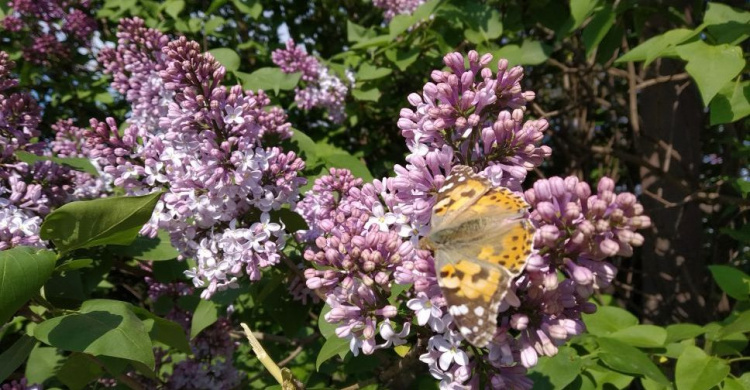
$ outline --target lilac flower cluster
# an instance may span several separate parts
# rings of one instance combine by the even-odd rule
[[[401,14],[411,14],[421,5],[426,2],[423,0],[373,0],[373,5],[384,10],[384,16],[386,20],[390,20],[395,16]]]
[[[12,0],[7,4],[10,8],[8,15],[2,20],[2,27],[9,31],[17,34],[23,44],[22,49],[25,60],[38,64],[48,66],[70,59],[77,49],[90,47],[90,41],[97,28],[97,22],[91,14],[89,0]]]
[[[262,268],[277,264],[286,239],[283,224],[273,221],[270,213],[286,205],[294,205],[298,198],[298,188],[306,182],[299,174],[305,163],[294,154],[269,145],[291,137],[291,129],[284,112],[277,108],[267,109],[271,99],[263,92],[243,91],[240,86],[228,88],[221,85],[226,71],[211,54],[202,52],[199,44],[182,38],[171,41],[156,30],[146,28],[142,20],[135,18],[122,21],[119,28],[117,47],[103,50],[100,56],[107,72],[113,75],[113,85],[132,104],[133,112],[121,136],[114,119],[91,120],[92,127],[86,134],[88,146],[104,172],[112,176],[115,185],[121,186],[130,194],[142,194],[160,190],[165,192],[143,234],[154,236],[159,228],[169,231],[172,243],[184,257],[194,258],[198,265],[188,272],[197,288],[208,284],[201,297],[208,298],[216,291],[236,286],[237,277],[245,273],[252,281],[260,278]]]
[[[428,365],[430,373],[441,382],[441,388],[476,388],[484,375],[490,388],[532,388],[525,369],[535,365],[539,356],[557,354],[557,346],[585,330],[580,314],[593,312],[596,307],[587,302],[594,290],[609,285],[617,271],[606,257],[631,255],[633,246],[642,245],[643,237],[635,231],[651,224],[633,194],[615,194],[612,179],[602,179],[594,196],[587,185],[573,177],[539,180],[523,194],[526,173],[538,166],[552,153],[550,148],[540,144],[549,124],[544,120],[524,120],[526,103],[534,99],[534,92],[521,90],[522,68],[509,68],[507,60],[498,60],[496,73],[488,67],[493,57],[471,51],[467,60],[458,53],[447,54],[444,59],[449,71],[434,70],[421,94],[413,93],[407,98],[413,108],[402,108],[398,125],[410,151],[405,166],[396,165],[394,177],[363,184],[346,170],[332,170],[329,176],[321,177],[297,208],[312,228],[302,237],[310,243],[304,255],[312,267],[305,271],[308,287],[323,293],[331,310],[324,318],[337,326],[336,335],[349,338],[352,352],[372,353],[376,349],[404,343],[413,324],[433,332],[420,359]],[[445,177],[456,163],[471,166],[495,186],[503,186],[525,196],[532,209],[529,218],[539,232],[535,237],[535,249],[523,273],[515,280],[500,307],[501,315],[495,337],[486,349],[469,352],[448,311],[437,280],[432,253],[419,248],[418,241],[429,232],[431,214],[438,189],[442,187]],[[407,292],[407,315],[398,315],[399,300],[390,295],[399,285],[413,285]],[[401,324],[399,333],[395,331],[392,323]],[[383,343],[375,341],[378,330]],[[558,271],[567,277],[558,281]]]
[[[342,123],[345,118],[345,101],[349,88],[354,83],[353,75],[347,74],[349,85],[336,76],[330,69],[324,66],[314,57],[305,52],[301,46],[295,46],[294,41],[290,39],[286,43],[286,49],[275,50],[272,54],[272,61],[286,73],[301,72],[301,80],[307,85],[303,88],[296,87],[295,92],[295,101],[302,110],[309,110],[316,107],[326,109],[329,120],[335,123]]]
[[[5,383],[0,386],[0,390],[39,390],[43,389],[43,386],[36,384],[32,385],[28,385],[28,381],[25,377],[19,380],[15,380]]]
[[[10,91],[18,84],[11,74],[14,64],[5,52],[0,53],[0,251],[16,246],[44,247],[38,235],[42,220],[52,209],[72,200],[97,196],[102,188],[101,181],[87,173],[75,171],[51,161],[38,161],[31,164],[19,160],[16,156],[16,152],[25,152],[34,154],[51,156],[61,147],[57,140],[31,142],[42,134],[38,128],[41,121],[41,110],[35,99],[26,91],[14,92]],[[71,126],[73,122],[63,122]],[[61,127],[52,127],[57,131]]]

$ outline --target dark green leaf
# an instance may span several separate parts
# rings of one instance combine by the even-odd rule
[[[157,237],[152,238],[139,235],[129,246],[109,246],[108,250],[119,255],[130,257],[140,260],[147,261],[163,261],[175,259],[179,256],[179,252],[171,245],[169,234],[163,230],[159,230]]]
[[[140,229],[150,218],[156,204],[161,196],[161,191],[148,195],[132,197],[114,197],[84,201],[79,201],[66,204],[54,211],[46,217],[41,227],[40,236],[44,239],[53,241],[61,252],[68,252],[76,249],[104,245],[128,245],[135,239]]]
[[[296,212],[285,208],[278,210],[273,210],[270,214],[275,220],[279,220],[283,222],[285,226],[285,230],[290,233],[296,232],[300,230],[308,230],[309,228],[303,217]]]
[[[408,51],[404,51],[396,49],[390,49],[385,52],[385,56],[402,71],[406,70],[419,58],[421,51],[419,48],[415,48]]]
[[[322,363],[335,356],[349,351],[349,340],[339,338],[334,335],[334,336],[326,340],[319,353],[316,360],[316,370],[319,370]]]
[[[91,357],[81,353],[72,353],[60,368],[57,373],[57,378],[71,390],[77,390],[82,389],[88,384],[103,375],[103,369],[93,361]]]
[[[638,324],[638,319],[633,315],[625,310],[611,306],[598,307],[597,312],[589,315],[584,314],[583,319],[589,333],[599,336],[606,336],[613,332],[633,326]]]
[[[163,8],[166,13],[174,19],[179,19],[179,15],[185,7],[185,0],[169,0],[163,4]]]
[[[741,72],[745,65],[742,49],[738,46],[733,46],[726,44],[713,46],[700,41],[690,43],[678,46],[675,51],[683,60],[687,61],[686,70],[696,82],[702,97],[704,105],[708,106],[713,97],[731,80]]]
[[[162,318],[142,308],[135,306],[131,306],[131,311],[143,321],[144,325],[152,340],[156,341],[189,354],[192,352],[185,332],[181,326],[175,322]]]
[[[630,327],[618,330],[610,334],[609,337],[625,343],[632,346],[644,348],[655,348],[664,346],[667,336],[667,332],[664,328],[652,325],[635,325]]]
[[[32,351],[37,343],[36,339],[24,334],[17,340],[6,350],[0,354],[0,375],[0,384],[11,374],[26,361]]]
[[[190,338],[191,340],[197,336],[201,331],[215,323],[218,319],[218,308],[214,302],[201,299],[193,314],[191,323]]]
[[[83,352],[96,356],[111,356],[140,362],[153,369],[155,362],[150,338],[143,324],[129,309],[129,304],[118,301],[101,299],[85,301],[78,312],[50,319],[39,324],[34,330],[34,336],[42,342],[68,351]]]
[[[214,56],[219,63],[225,67],[227,71],[235,71],[239,69],[241,61],[240,57],[237,52],[232,49],[228,48],[218,48],[207,51]]]
[[[586,57],[589,58],[607,34],[614,24],[616,14],[609,3],[605,3],[604,8],[596,12],[591,20],[583,30],[582,35],[583,42],[586,49]]]
[[[260,0],[233,0],[233,3],[238,10],[243,13],[248,15],[252,18],[256,20],[260,17],[263,11],[263,8]]]
[[[364,63],[359,69],[357,73],[357,80],[372,80],[381,78],[390,75],[392,72],[392,70],[387,68],[379,68],[368,63]]]
[[[525,40],[520,48],[518,45],[506,45],[496,51],[492,52],[495,59],[499,59],[506,58],[511,66],[520,65],[536,65],[545,62],[552,50],[547,46],[538,41]]]
[[[377,34],[372,30],[364,27],[355,23],[350,20],[347,20],[347,38],[349,42],[359,42],[371,38]]]
[[[19,160],[33,166],[37,161],[50,161],[59,165],[63,165],[75,170],[87,173],[95,177],[99,175],[96,169],[87,158],[77,158],[71,157],[65,158],[49,156],[40,156],[24,151],[16,151],[14,154]]]
[[[599,359],[607,366],[623,373],[648,377],[656,382],[668,385],[669,381],[659,369],[649,358],[646,354],[636,348],[610,338],[599,338],[598,343],[600,347]]]
[[[26,364],[25,376],[30,384],[36,383],[41,384],[56,375],[57,371],[66,359],[58,349],[53,347],[42,346],[42,344],[38,344],[32,351]]]
[[[717,338],[720,339],[726,338],[728,336],[739,333],[745,333],[750,332],[750,310],[746,310],[741,313],[729,324],[725,326],[718,331]]]
[[[731,297],[738,300],[746,300],[750,299],[750,277],[741,270],[734,267],[722,265],[711,265],[709,267],[714,279],[722,290]]]
[[[321,156],[326,163],[326,166],[330,168],[344,168],[350,170],[355,177],[360,177],[366,182],[372,181],[373,177],[366,165],[362,160],[344,152],[340,153],[335,153]]]
[[[563,346],[558,349],[558,354],[552,357],[541,357],[537,366],[533,367],[529,372],[529,376],[537,382],[548,382],[554,386],[552,387],[560,390],[575,380],[581,374],[582,363],[581,359],[573,348]]]
[[[282,90],[293,90],[297,85],[301,76],[300,72],[288,74],[284,73],[279,68],[267,67],[258,69],[252,73],[233,72],[242,82],[243,88],[255,91],[260,90],[272,90],[277,94]]]
[[[570,33],[580,27],[597,6],[598,2],[597,0],[570,0],[571,21],[569,22],[570,26],[568,30]]]
[[[328,304],[325,304],[322,309],[320,314],[318,318],[318,327],[321,334],[327,339],[335,337],[335,330],[338,325],[329,323],[325,319],[325,315],[330,312],[331,308]]]
[[[365,90],[358,88],[352,89],[352,96],[356,99],[362,101],[367,101],[378,102],[382,94],[377,88],[373,88]]]
[[[708,356],[702,349],[692,346],[687,346],[677,361],[675,370],[676,386],[678,390],[707,390],[717,385],[726,377],[730,370],[729,366],[724,360],[714,357]]]
[[[750,12],[740,10],[721,3],[713,2],[709,2],[704,17],[704,23],[708,25],[707,29],[715,38],[717,43],[721,43],[738,44],[750,36]]]
[[[50,277],[54,269],[56,257],[54,252],[26,247],[16,247],[0,252],[0,324],[5,324],[17,310],[35,295],[39,293],[39,290]]]
[[[407,290],[411,288],[414,284],[397,284],[395,283],[391,285],[390,298],[389,296],[388,300],[390,304],[395,305],[399,298],[402,293]]]

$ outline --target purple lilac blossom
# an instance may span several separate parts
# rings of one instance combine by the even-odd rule
[[[101,190],[98,178],[49,161],[38,161],[31,164],[17,160],[16,152],[25,152],[37,155],[53,156],[55,151],[76,148],[71,142],[58,145],[58,139],[35,142],[31,140],[42,136],[38,128],[41,121],[41,110],[35,99],[26,91],[13,92],[13,88],[18,84],[11,74],[14,64],[4,52],[0,52],[0,208],[0,251],[17,246],[43,247],[44,243],[38,235],[42,219],[53,209],[69,201],[97,196]],[[62,128],[53,126],[53,130],[57,131]],[[73,123],[65,121],[63,127]],[[71,157],[64,153],[59,157]]]
[[[347,73],[349,86],[328,68],[324,66],[314,57],[306,53],[301,46],[295,46],[294,41],[290,39],[286,43],[286,48],[275,50],[272,54],[272,61],[286,73],[301,73],[301,80],[306,83],[305,88],[295,88],[295,102],[302,110],[309,110],[316,107],[324,108],[328,114],[328,119],[335,123],[340,124],[345,120],[345,101],[350,87],[354,82],[352,74]]]
[[[387,20],[391,20],[395,16],[401,14],[411,14],[421,5],[426,2],[423,0],[373,0],[373,5],[384,10],[384,18]]]
[[[305,163],[295,155],[272,145],[290,137],[292,133],[284,112],[277,108],[267,109],[271,99],[263,92],[243,91],[239,85],[229,88],[222,86],[226,71],[210,53],[203,53],[198,43],[182,38],[171,41],[156,30],[146,28],[142,20],[135,18],[121,21],[117,48],[102,51],[100,58],[107,72],[113,75],[113,85],[132,105],[133,113],[121,136],[114,119],[92,120],[87,142],[103,171],[114,178],[114,184],[135,195],[161,190],[166,192],[157,205],[151,220],[142,230],[143,234],[154,236],[160,228],[166,230],[182,256],[194,258],[198,265],[186,273],[197,287],[207,286],[200,296],[208,299],[215,291],[237,286],[237,278],[244,273],[253,281],[261,278],[261,269],[278,264],[286,238],[283,224],[273,221],[270,213],[286,205],[294,206],[299,196],[299,187],[307,181],[299,175]]]
[[[413,93],[407,98],[413,108],[403,108],[398,123],[410,151],[405,166],[395,166],[395,177],[364,184],[345,170],[335,170],[318,180],[298,208],[311,228],[300,237],[309,243],[304,257],[312,267],[305,271],[308,287],[323,293],[331,310],[324,318],[337,326],[336,335],[350,339],[351,352],[368,354],[408,338],[411,321],[433,333],[419,359],[427,364],[430,372],[445,389],[476,388],[484,375],[490,388],[530,389],[533,383],[524,374],[537,363],[539,356],[554,356],[559,345],[585,330],[580,314],[595,312],[595,306],[587,301],[594,291],[610,284],[617,270],[606,258],[632,255],[632,247],[642,245],[643,237],[635,231],[651,224],[635,196],[629,193],[614,194],[614,182],[606,177],[600,180],[596,195],[592,195],[588,185],[573,177],[540,180],[522,194],[526,172],[539,166],[552,150],[540,143],[549,124],[544,120],[524,120],[526,103],[534,99],[534,92],[523,91],[520,84],[523,73],[521,67],[508,68],[507,60],[497,61],[497,73],[488,68],[493,57],[470,51],[466,68],[463,56],[455,52],[444,57],[448,71],[435,70],[421,94]],[[501,316],[495,337],[482,354],[471,353],[453,323],[437,281],[432,253],[419,248],[418,241],[428,233],[436,194],[453,165],[468,164],[496,186],[503,186],[525,196],[532,209],[528,217],[537,229],[535,248],[523,273],[515,279],[500,308]],[[414,314],[403,316],[393,314],[387,299],[395,285],[413,284],[407,292],[406,307]],[[386,336],[379,345],[374,329],[386,329]],[[398,336],[391,324],[404,324]],[[558,281],[558,271],[567,277]]]
[[[60,63],[71,58],[78,49],[90,47],[92,36],[97,28],[97,24],[90,10],[91,5],[89,0],[11,0],[8,4],[10,9],[0,25],[7,31],[18,34],[19,39],[23,42],[22,48],[24,59],[28,61],[46,66]]]
[[[28,380],[24,377],[19,380],[15,380],[5,383],[0,386],[0,390],[42,390],[44,387],[38,384],[28,385]]]

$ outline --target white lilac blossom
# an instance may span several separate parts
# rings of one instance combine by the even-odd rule
[[[431,333],[421,351],[420,359],[444,389],[478,388],[482,376],[487,387],[499,389],[530,389],[533,383],[525,376],[526,369],[537,364],[539,356],[554,356],[558,345],[586,330],[580,316],[597,309],[587,300],[595,290],[610,284],[617,270],[607,259],[612,256],[629,256],[644,240],[636,231],[651,224],[633,194],[614,194],[614,182],[606,177],[599,182],[597,195],[592,195],[588,185],[573,177],[539,180],[523,194],[527,172],[539,166],[551,153],[550,147],[540,144],[548,127],[546,120],[526,119],[526,105],[536,94],[521,89],[522,68],[509,68],[507,59],[496,62],[496,72],[489,68],[493,57],[471,51],[467,63],[462,55],[454,52],[443,57],[448,70],[435,70],[421,92],[408,95],[409,108],[402,108],[398,125],[410,151],[405,165],[395,165],[395,176],[365,184],[345,170],[330,170],[330,174],[317,179],[313,188],[297,207],[311,228],[299,237],[309,243],[304,255],[310,267],[304,271],[308,287],[324,295],[331,310],[324,318],[337,326],[336,335],[349,339],[352,352],[368,354],[391,344],[377,342],[375,329],[388,329],[392,323],[411,324],[412,335],[398,335],[400,339],[426,336],[412,331],[419,326]],[[532,208],[528,219],[536,226],[535,248],[523,273],[514,280],[500,307],[501,313],[493,340],[481,353],[466,347],[450,315],[437,280],[432,253],[419,247],[418,241],[429,232],[431,213],[437,194],[452,166],[460,164],[471,166],[494,186],[504,186],[525,197]],[[398,285],[412,285],[396,301],[390,294]],[[386,309],[400,302],[406,306],[406,314]]]
[[[305,52],[300,46],[295,46],[294,41],[290,39],[286,43],[286,48],[275,50],[272,54],[272,61],[286,73],[292,73],[301,72],[301,79],[305,84],[305,88],[295,88],[295,102],[302,110],[309,110],[316,107],[326,109],[329,120],[335,123],[342,123],[345,118],[345,102],[350,86],[354,84],[353,75],[347,73],[348,85],[338,77],[328,68],[324,66],[314,57]]]
[[[171,41],[156,30],[147,28],[141,19],[123,19],[118,34],[118,47],[103,50],[99,56],[107,72],[113,75],[113,85],[132,105],[133,112],[121,136],[114,119],[92,120],[87,142],[103,171],[114,178],[114,183],[133,195],[162,191],[166,192],[157,205],[151,220],[140,232],[153,236],[159,228],[166,230],[183,258],[192,257],[198,265],[186,273],[196,286],[206,287],[200,296],[208,298],[217,291],[236,286],[238,278],[243,274],[254,280],[261,278],[261,269],[277,264],[286,239],[282,224],[271,220],[271,213],[286,205],[294,206],[298,198],[299,187],[307,181],[298,175],[305,163],[293,153],[273,145],[292,136],[290,126],[282,109],[268,107],[270,99],[264,92],[243,91],[239,85],[229,88],[221,85],[226,71],[211,54],[202,52],[199,44],[182,38]]]

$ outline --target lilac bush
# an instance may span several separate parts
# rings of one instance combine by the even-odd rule
[[[336,336],[348,339],[352,354],[369,353],[413,340],[415,327],[426,328],[417,344],[426,346],[419,359],[428,365],[430,373],[441,382],[441,388],[477,388],[481,377],[486,377],[490,388],[530,388],[532,384],[525,370],[536,365],[538,356],[554,356],[559,345],[585,330],[580,314],[594,312],[595,306],[587,301],[596,289],[605,287],[614,279],[616,268],[606,259],[614,255],[629,256],[644,238],[635,231],[651,224],[632,193],[615,194],[613,180],[602,178],[595,196],[586,184],[573,177],[537,180],[527,191],[522,192],[527,172],[542,164],[552,149],[540,143],[549,124],[544,120],[525,119],[526,104],[536,96],[533,92],[521,90],[523,72],[520,67],[509,68],[507,59],[498,61],[496,73],[489,67],[493,56],[470,51],[467,59],[455,52],[444,57],[448,70],[435,70],[421,92],[408,95],[412,108],[402,108],[398,125],[410,151],[405,164],[395,166],[395,176],[365,184],[344,169],[334,169],[319,179],[297,208],[312,228],[302,236],[309,244],[303,255],[310,267],[305,272],[308,287],[323,293],[330,310],[324,318],[336,327]],[[437,194],[453,165],[469,165],[496,186],[507,187],[523,195],[532,207],[529,217],[539,232],[535,237],[534,250],[523,273],[513,283],[501,305],[501,317],[493,340],[485,349],[470,348],[455,327],[438,284],[431,252],[420,248],[418,241],[429,232],[431,211]],[[405,299],[395,296],[402,285],[410,285]],[[558,271],[566,277],[558,281]],[[398,309],[403,302],[408,310]]]
[[[86,134],[88,146],[104,172],[112,176],[114,183],[133,195],[165,191],[150,221],[141,232],[152,237],[162,228],[169,233],[172,243],[184,258],[193,258],[198,263],[188,273],[196,287],[206,287],[200,296],[208,298],[217,291],[237,286],[237,278],[244,273],[253,281],[261,278],[261,269],[278,264],[286,239],[283,223],[273,220],[270,213],[286,205],[293,207],[298,198],[299,187],[307,181],[298,174],[306,165],[292,152],[287,152],[274,145],[292,134],[284,112],[277,108],[268,108],[270,98],[263,92],[243,91],[240,86],[226,87],[222,85],[226,71],[210,53],[203,53],[198,43],[182,38],[171,40],[156,30],[145,27],[142,19],[125,19],[120,24],[117,47],[102,50],[100,59],[108,73],[113,75],[113,86],[132,104],[132,113],[121,136],[114,118],[91,121],[91,128]]]

